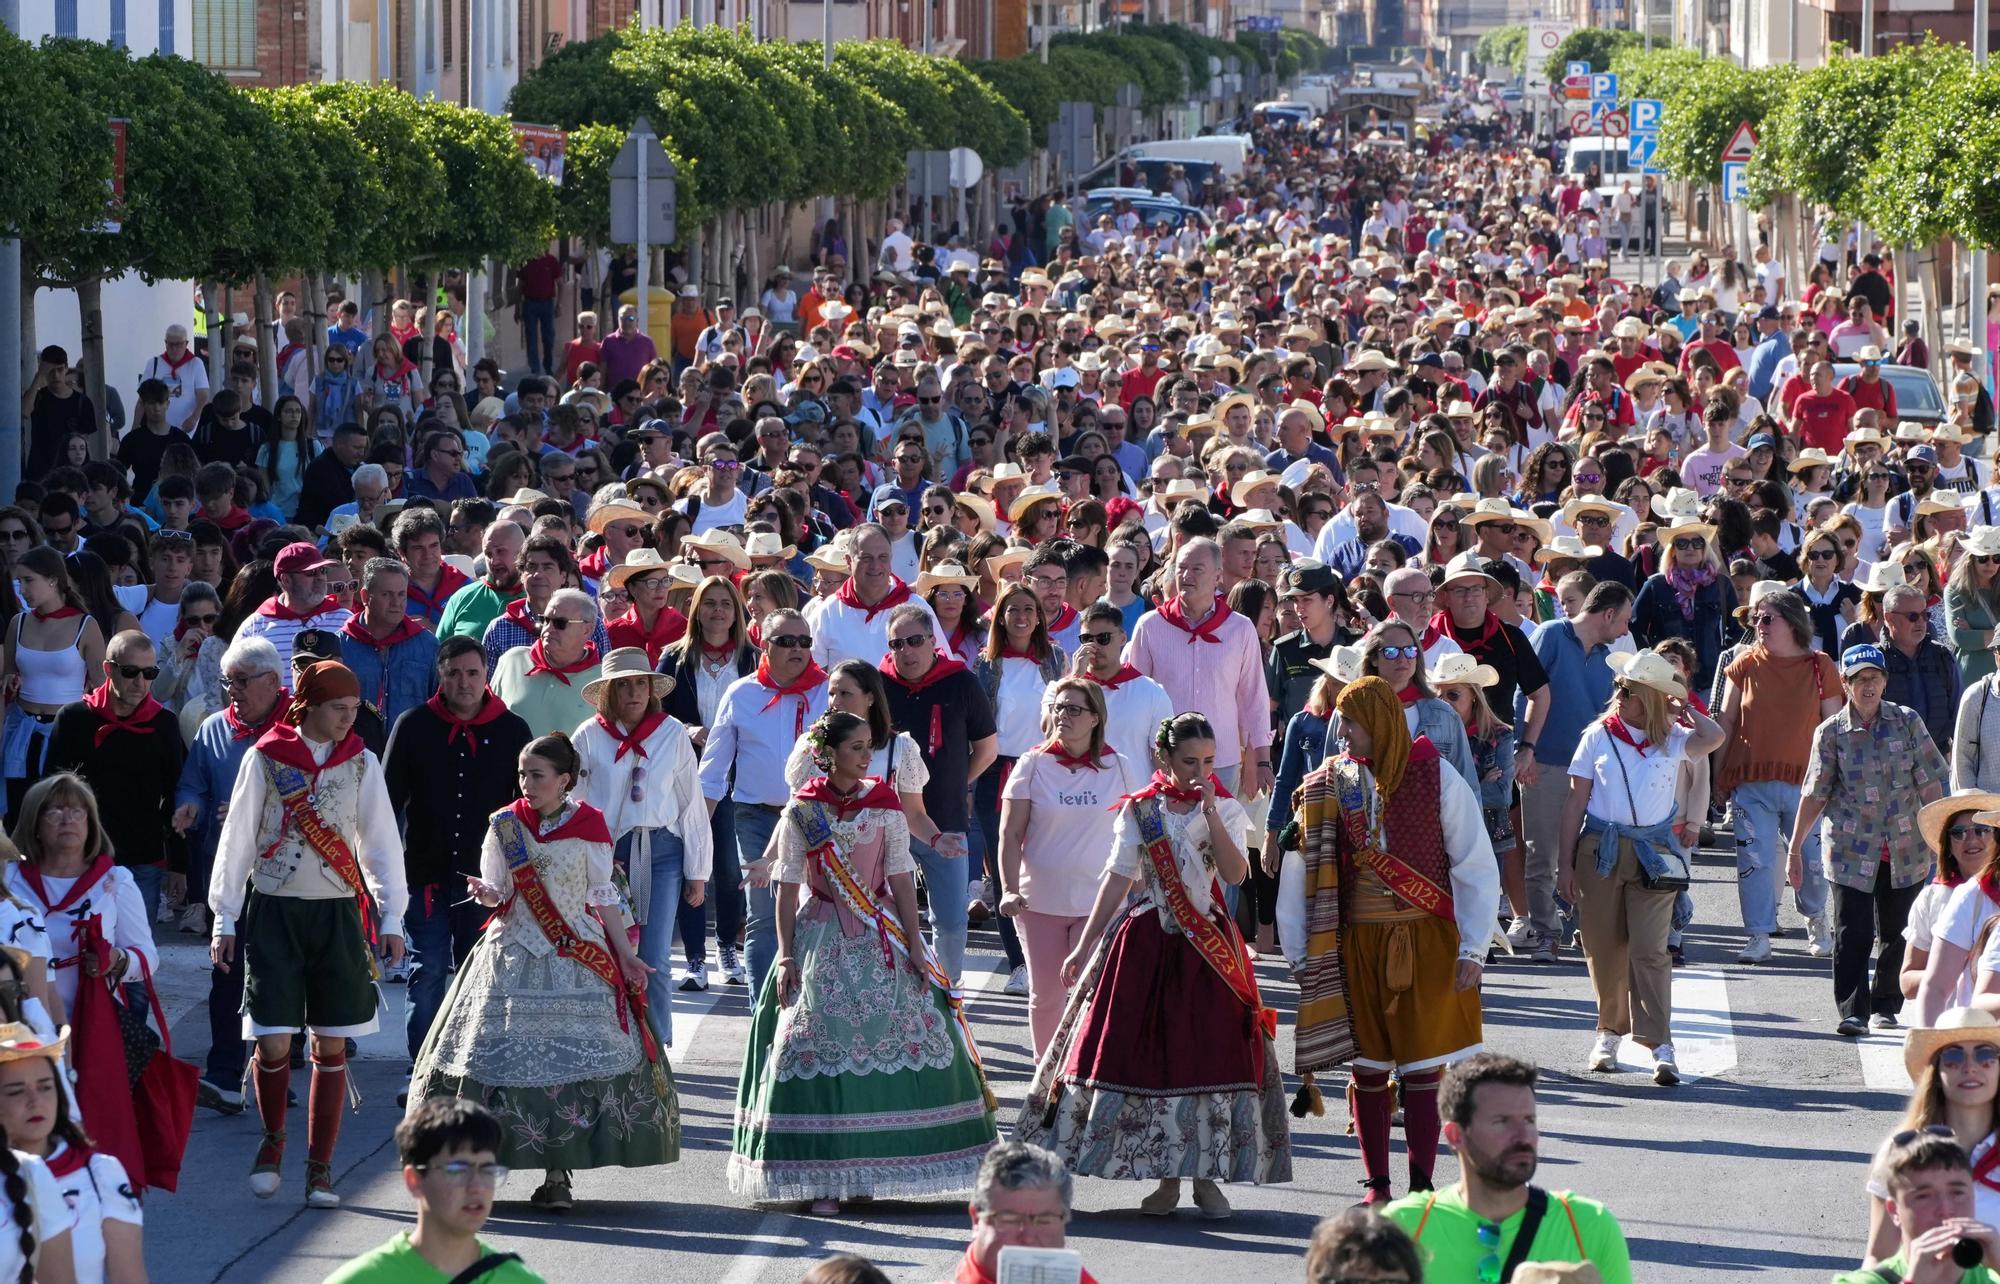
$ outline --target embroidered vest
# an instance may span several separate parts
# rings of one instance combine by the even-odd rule
[[[264,774],[265,795],[258,819],[257,846],[260,853],[277,845],[268,856],[257,860],[251,871],[252,886],[262,894],[312,899],[351,897],[355,894],[287,821],[275,778],[273,760],[253,750],[249,756]],[[361,786],[366,759],[364,754],[320,773],[313,787],[313,807],[320,817],[354,848],[359,819]]]
[[[1450,863],[1442,834],[1440,771],[1447,768],[1442,758],[1433,757],[1421,761],[1413,760],[1406,767],[1401,784],[1383,808],[1381,819],[1385,850],[1440,887],[1451,888]],[[1342,881],[1350,896],[1354,880],[1351,871]]]

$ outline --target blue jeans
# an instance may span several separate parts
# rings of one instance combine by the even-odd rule
[[[642,925],[638,948],[639,959],[656,969],[646,986],[647,1008],[662,1044],[672,1047],[672,1016],[671,949],[674,927],[682,901],[684,846],[679,836],[664,828],[650,830],[651,856],[651,880],[646,922]],[[632,853],[637,844],[639,831],[632,831],[618,838],[613,857],[629,869]]]
[[[167,868],[162,864],[127,867],[146,905],[146,923],[150,926],[156,922],[164,876]],[[205,900],[205,893],[195,893],[196,898]]]
[[[765,979],[775,962],[778,945],[774,888],[768,885],[747,889],[746,951],[753,999],[761,993]],[[779,812],[748,804],[736,804],[735,809],[735,846],[739,867],[746,866],[761,857],[769,843],[779,819]]]
[[[526,352],[531,374],[539,375],[549,374],[553,370],[555,359],[555,300],[523,300],[522,307]]]
[[[706,904],[692,907],[683,901],[677,912],[679,930],[686,960],[690,966],[705,966],[707,959],[707,917],[712,903],[716,924],[716,937],[721,949],[732,950],[744,923],[745,897],[736,847],[734,803],[724,798],[710,817],[714,871],[707,885]]]
[[[242,1033],[242,1008],[244,993],[241,951],[228,971],[212,967],[207,1005],[211,1042],[202,1077],[224,1090],[238,1091],[246,1069],[248,1044]]]
[[[407,980],[406,1043],[411,1060],[415,1060],[448,992],[452,972],[464,962],[494,910],[476,903],[452,904],[454,890],[462,892],[462,884],[442,884],[411,888],[409,907],[404,917],[405,943],[412,966]]]
[[[1001,792],[1004,786],[1002,778],[1013,770],[1016,759],[1002,757],[973,783],[973,792],[979,833],[975,836],[981,849],[983,876],[991,882],[989,899],[996,908],[1001,896],[1000,845]],[[1014,920],[998,914],[994,915],[1009,969],[1026,966]],[[934,917],[937,908],[933,901]]]
[[[966,914],[969,874],[968,857],[947,858],[931,847],[912,838],[911,849],[923,875],[932,926],[932,948],[940,967],[955,985],[960,981],[967,942],[967,921]]]
[[[1799,801],[1801,786],[1777,781],[1762,781],[1737,785],[1731,797],[1735,812],[1740,911],[1746,933],[1767,935],[1776,930],[1778,901],[1784,881],[1785,853]],[[1825,912],[1828,892],[1821,867],[1819,837],[1816,830],[1803,843],[1804,880],[1794,899],[1798,913],[1809,919],[1819,919]]]

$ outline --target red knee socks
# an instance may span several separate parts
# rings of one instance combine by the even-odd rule
[[[1369,1195],[1372,1200],[1378,1190],[1385,1199],[1390,1185],[1388,1171],[1391,1122],[1393,1109],[1388,1072],[1358,1068],[1353,1071],[1351,1110],[1359,1138],[1365,1177],[1371,1189]]]
[[[1405,1074],[1402,1080],[1402,1104],[1411,1191],[1433,1189],[1432,1179],[1440,1135],[1438,1099],[1442,1070],[1433,1070]]]
[[[266,1133],[283,1136],[286,1126],[291,1068],[288,1058],[281,1057],[275,1066],[267,1065],[260,1051],[254,1054],[255,1069],[254,1082],[259,1115]]]
[[[313,1074],[308,1102],[309,1162],[330,1164],[340,1128],[346,1090],[346,1058],[344,1053],[327,1057],[316,1053],[312,1056]]]

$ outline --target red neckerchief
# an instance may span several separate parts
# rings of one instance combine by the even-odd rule
[[[427,592],[412,577],[408,582],[406,597],[421,616],[436,620],[441,619],[446,602],[460,588],[470,583],[469,577],[448,563],[442,563],[436,588]]]
[[[1047,628],[1051,635],[1065,630],[1077,621],[1079,613],[1073,605],[1065,602],[1055,618],[1047,624]]]
[[[40,610],[32,610],[33,617],[38,621],[55,620],[82,616],[86,613],[79,607],[65,605],[47,613]]]
[[[1440,637],[1449,637],[1469,654],[1478,654],[1499,635],[1502,625],[1496,614],[1488,610],[1476,635],[1459,631],[1446,611],[1439,611],[1433,616],[1425,633],[1426,641],[1420,640],[1420,646],[1425,650]]]
[[[949,639],[950,648],[954,654],[969,654],[977,650],[976,618],[965,622]]]
[[[899,684],[909,692],[915,694],[955,673],[966,671],[966,666],[961,662],[937,653],[932,667],[924,674],[914,679],[905,679],[898,672],[894,664],[893,653],[885,653],[879,665],[885,679]]]
[[[1988,899],[1996,904],[2000,904],[2000,883],[1990,867],[1981,873],[1978,880],[1981,889]]]
[[[463,734],[468,741],[468,753],[473,756],[477,754],[478,738],[471,733],[471,728],[482,726],[494,721],[507,712],[506,704],[488,688],[483,694],[481,706],[473,716],[467,719],[460,719],[451,711],[440,694],[433,694],[424,705],[447,726],[447,748]]]
[[[504,606],[525,599],[525,589],[517,582],[516,586],[510,590],[501,588],[492,581],[489,576],[478,581],[484,587],[501,598]]]
[[[330,595],[303,612],[295,610],[285,605],[279,596],[274,595],[260,604],[256,613],[260,616],[278,621],[304,623],[327,611],[340,609],[338,599]]]
[[[568,819],[545,831],[541,828],[543,822],[535,807],[524,798],[517,798],[509,805],[510,812],[538,842],[547,843],[571,838],[609,845],[612,841],[604,816],[598,809],[586,803],[574,803],[575,810]]]
[[[1616,714],[1605,717],[1604,724],[1608,733],[1614,738],[1635,749],[1640,757],[1644,757],[1650,742],[1635,738],[1628,725]]]
[[[290,701],[282,694],[264,720],[254,724],[244,722],[236,713],[232,705],[226,702],[223,707],[226,724],[229,728],[232,740],[248,739],[260,736],[276,724],[282,712]]]
[[[523,590],[522,595],[508,602],[503,609],[502,616],[512,621],[531,633],[539,632],[539,626],[531,612]]]
[[[359,756],[365,748],[359,736],[350,731],[344,740],[334,746],[325,763],[315,761],[311,749],[297,728],[280,720],[270,727],[256,742],[255,748],[278,763],[291,766],[312,776]]]
[[[1003,641],[999,658],[1003,660],[1010,659],[1019,659],[1028,660],[1039,664],[1042,657],[1029,650],[1018,649]]]
[[[1118,671],[1108,679],[1101,679],[1087,671],[1082,675],[1085,679],[1099,685],[1107,692],[1115,690],[1134,679],[1144,676],[1137,668],[1128,663],[1122,664]]]
[[[1043,746],[1044,752],[1060,765],[1072,770],[1090,769],[1101,770],[1101,758],[1112,756],[1112,751],[1109,746],[1104,746],[1097,757],[1093,758],[1088,755],[1073,757],[1066,752],[1059,739],[1053,738]]]
[[[67,911],[81,900],[114,866],[109,853],[101,853],[77,879],[59,901],[52,901],[46,887],[43,873],[36,862],[24,861],[17,866],[22,876],[32,887],[45,912],[45,916]]]
[[[795,717],[795,735],[802,736],[805,732],[809,693],[826,680],[825,672],[815,660],[809,659],[805,670],[790,684],[781,686],[771,677],[767,657],[760,657],[755,673],[757,682],[772,693],[762,709],[767,712],[774,707],[786,696],[797,696],[799,701]]]
[[[1202,798],[1202,791],[1198,788],[1185,788],[1177,785],[1163,772],[1155,769],[1147,786],[1135,793],[1121,796],[1120,801],[1144,799],[1150,797],[1162,797],[1178,802],[1199,802]],[[1234,797],[1212,772],[1209,779],[1217,798],[1229,798]]]
[[[60,1179],[72,1176],[86,1166],[94,1153],[90,1148],[67,1143],[60,1143],[63,1147],[59,1154],[44,1161],[51,1174]]]
[[[416,619],[406,614],[388,636],[379,639],[362,624],[360,615],[351,615],[343,622],[340,632],[346,637],[369,646],[380,653],[425,631]]]
[[[595,666],[600,660],[595,642],[587,642],[579,659],[567,665],[558,666],[548,660],[543,639],[537,638],[529,647],[530,666],[524,676],[530,678],[543,673],[553,675],[566,686],[570,686],[570,675],[576,674]]]
[[[913,599],[913,595],[908,585],[891,574],[889,588],[878,602],[872,606],[863,603],[859,598],[855,579],[851,577],[843,582],[835,595],[836,600],[844,605],[864,612],[866,622],[871,624],[877,615]]]
[[[220,517],[211,519],[226,533],[232,534],[249,524],[253,519],[247,509],[239,506],[230,508]]]
[[[614,756],[614,763],[622,759],[629,752],[636,753],[641,759],[649,757],[643,745],[650,736],[667,718],[665,711],[655,711],[642,719],[629,734],[620,730],[617,723],[600,713],[594,716],[595,722],[618,746]]]
[[[840,794],[826,777],[815,777],[797,791],[796,797],[804,801],[817,802],[833,811],[837,819],[844,820],[851,814],[867,809],[902,810],[902,804],[896,792],[884,782],[870,778],[865,779],[866,788],[858,789],[854,795],[848,796]]]
[[[580,573],[594,579],[602,579],[609,567],[608,553],[605,547],[601,546],[579,560],[578,567]],[[575,453],[567,450],[563,453]]]
[[[737,644],[726,642],[718,646],[711,646],[704,641],[700,645],[701,656],[713,663],[719,664],[734,656],[740,649]]]
[[[614,647],[634,647],[644,649],[650,664],[657,665],[665,649],[686,634],[688,622],[684,615],[670,607],[662,606],[649,630],[639,622],[638,609],[635,604],[618,617],[606,622],[607,637]]]
[[[165,363],[171,372],[178,374],[179,370],[189,362],[195,359],[196,353],[191,343],[184,352],[180,360],[176,361],[169,357],[164,351],[156,359]]]
[[[1197,641],[1218,644],[1217,629],[1234,613],[1221,597],[1215,599],[1213,612],[1199,625],[1191,625],[1187,620],[1184,601],[1178,594],[1162,602],[1155,610],[1157,614],[1188,634],[1188,642],[1191,646]]]
[[[154,735],[153,719],[164,707],[149,694],[141,702],[130,715],[121,718],[113,708],[111,684],[107,681],[85,694],[83,703],[101,718],[103,722],[94,731],[93,748],[102,748],[105,742],[114,732],[123,731],[139,735]]]
[[[1424,697],[1423,690],[1413,681],[1400,691],[1396,693],[1401,704],[1407,706],[1415,703]]]

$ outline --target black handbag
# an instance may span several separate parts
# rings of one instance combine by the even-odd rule
[[[1687,891],[1691,885],[1691,871],[1686,857],[1671,845],[1663,847],[1656,845],[1654,850],[1666,867],[1665,872],[1655,875],[1648,870],[1643,862],[1639,862],[1642,883],[1648,890],[1675,892]],[[1618,765],[1627,795],[1629,813],[1636,824],[1637,811],[1629,781],[1629,773],[1615,741],[1611,745],[1611,753]]]

